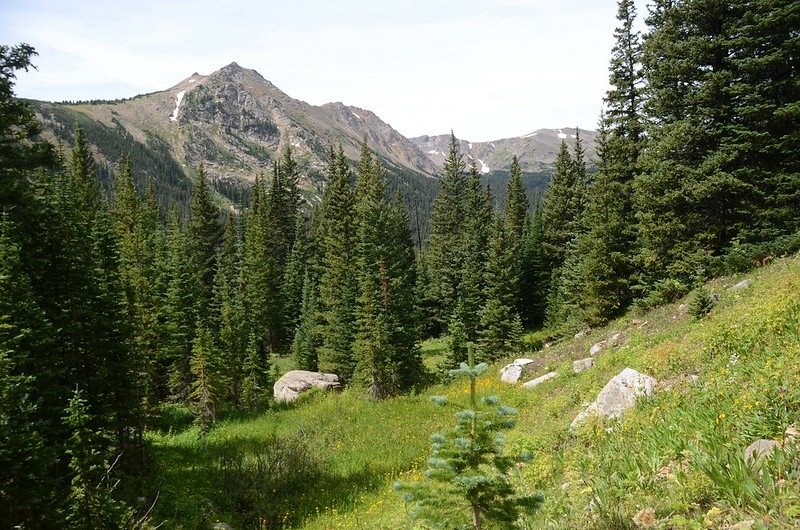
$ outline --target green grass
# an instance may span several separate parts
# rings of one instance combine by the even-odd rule
[[[787,425],[800,421],[800,261],[796,256],[751,273],[752,287],[742,291],[726,290],[741,278],[719,278],[705,287],[722,295],[708,316],[696,321],[685,308],[688,298],[641,315],[630,314],[579,340],[567,339],[534,353],[538,375],[555,369],[560,376],[532,390],[499,383],[499,363],[478,381],[480,395],[497,394],[505,404],[518,408],[518,426],[506,436],[510,452],[530,451],[535,459],[520,469],[516,477],[518,488],[546,495],[545,504],[527,528],[635,528],[634,518],[642,510],[651,508],[656,528],[722,528],[746,519],[756,520],[756,528],[800,528],[800,457],[792,446],[756,470],[743,463],[743,449],[757,438],[780,439]],[[469,389],[462,382],[428,389],[424,396],[407,396],[382,402],[370,402],[353,390],[331,395],[314,394],[293,406],[274,409],[258,416],[225,420],[202,442],[174,410],[175,423],[185,427],[150,435],[157,465],[153,484],[162,492],[154,518],[172,528],[202,528],[219,519],[241,529],[280,526],[313,529],[350,528],[410,528],[404,504],[390,486],[397,479],[418,480],[429,450],[428,435],[452,423],[451,411],[433,406],[426,397],[437,393],[464,400]],[[665,388],[627,413],[621,422],[591,422],[572,434],[568,424],[611,378],[627,366],[656,377]],[[575,375],[570,362],[587,356],[590,345],[617,332],[623,336],[620,346],[603,349],[591,370]],[[443,356],[446,341],[436,340],[421,345],[426,365],[433,368]],[[284,460],[298,469],[295,479],[279,467]],[[542,333],[528,337],[532,347],[546,335]],[[270,453],[276,462],[263,462]],[[699,375],[696,384],[688,376]]]

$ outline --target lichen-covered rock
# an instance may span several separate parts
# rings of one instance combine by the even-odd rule
[[[517,359],[512,363],[507,365],[500,370],[501,374],[501,381],[514,384],[518,382],[523,375],[529,372],[534,362],[532,359],[520,358],[522,359]]]
[[[584,371],[590,368],[594,365],[594,359],[591,357],[583,359],[574,361],[572,367],[574,373],[579,373]]]
[[[651,395],[657,382],[654,378],[630,368],[625,368],[622,372],[610,380],[599,393],[595,401],[574,418],[570,428],[574,429],[581,424],[590,416],[595,414],[606,418],[620,417],[624,411],[634,406],[637,400],[641,397]]]
[[[341,384],[339,378],[336,374],[306,371],[304,370],[295,370],[287,373],[277,380],[274,386],[274,396],[277,401],[291,402],[298,398],[300,394],[315,387],[325,390],[336,389],[340,388]]]
[[[557,377],[557,372],[550,372],[546,374],[527,382],[523,384],[523,387],[527,389],[533,388],[553,378]]]

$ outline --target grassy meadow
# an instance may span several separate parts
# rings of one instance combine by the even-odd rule
[[[688,311],[691,297],[644,313],[634,312],[580,339],[568,338],[533,352],[545,334],[530,334],[526,355],[536,360],[535,377],[555,369],[559,376],[531,390],[499,382],[499,363],[478,381],[479,395],[498,395],[503,403],[518,409],[517,427],[508,433],[506,447],[511,452],[529,451],[534,460],[519,467],[514,478],[520,490],[545,494],[545,504],[532,520],[519,522],[521,528],[725,528],[744,521],[746,528],[800,528],[800,450],[783,438],[786,427],[800,421],[800,259],[796,255],[745,275],[753,281],[747,289],[729,289],[745,276],[720,278],[705,286],[721,297],[709,315],[697,321]],[[374,402],[351,390],[333,394],[312,393],[291,406],[278,406],[258,415],[224,418],[204,440],[181,408],[166,409],[163,429],[149,434],[154,456],[152,487],[159,495],[153,514],[169,528],[207,528],[221,520],[235,528],[376,529],[411,528],[405,504],[391,488],[395,480],[420,480],[430,448],[429,434],[453,424],[453,409],[435,407],[427,397],[442,394],[455,401],[468,397],[467,381],[427,388],[424,394]],[[658,391],[615,422],[590,421],[573,433],[569,423],[611,378],[627,366],[657,378]],[[759,437],[786,442],[773,458],[752,466],[745,463],[743,449]],[[572,373],[572,361],[586,357],[591,345],[619,332],[620,344],[602,349],[593,367],[579,374]],[[443,355],[447,341],[434,340],[421,345],[427,367],[433,368]],[[292,368],[287,360],[278,361],[279,371]]]

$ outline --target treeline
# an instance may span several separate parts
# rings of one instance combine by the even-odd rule
[[[603,323],[635,303],[646,306],[672,301],[713,275],[750,267],[774,255],[800,249],[800,157],[798,45],[800,14],[794,1],[654,1],[646,21],[648,32],[643,36],[634,29],[636,14],[632,0],[620,0],[610,71],[611,90],[606,95],[597,148],[598,172],[584,181],[582,169],[569,177],[563,145],[555,176],[541,204],[542,246],[550,276],[546,314],[550,327],[563,330]]]

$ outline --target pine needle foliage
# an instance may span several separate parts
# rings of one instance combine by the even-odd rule
[[[469,344],[469,362],[450,372],[453,377],[469,379],[470,401],[464,406],[455,405],[458,409],[455,427],[431,436],[432,450],[425,476],[426,480],[412,484],[395,483],[394,487],[412,507],[410,513],[411,518],[427,527],[440,528],[468,528],[480,530],[488,523],[504,528],[513,527],[524,514],[532,514],[544,500],[540,495],[519,495],[511,481],[511,474],[518,463],[530,460],[527,455],[509,455],[504,453],[504,432],[515,427],[515,409],[501,405],[498,396],[487,396],[479,399],[476,390],[476,381],[488,368],[486,363],[474,364],[474,346]],[[446,397],[435,396],[430,399],[439,406],[450,405]]]

